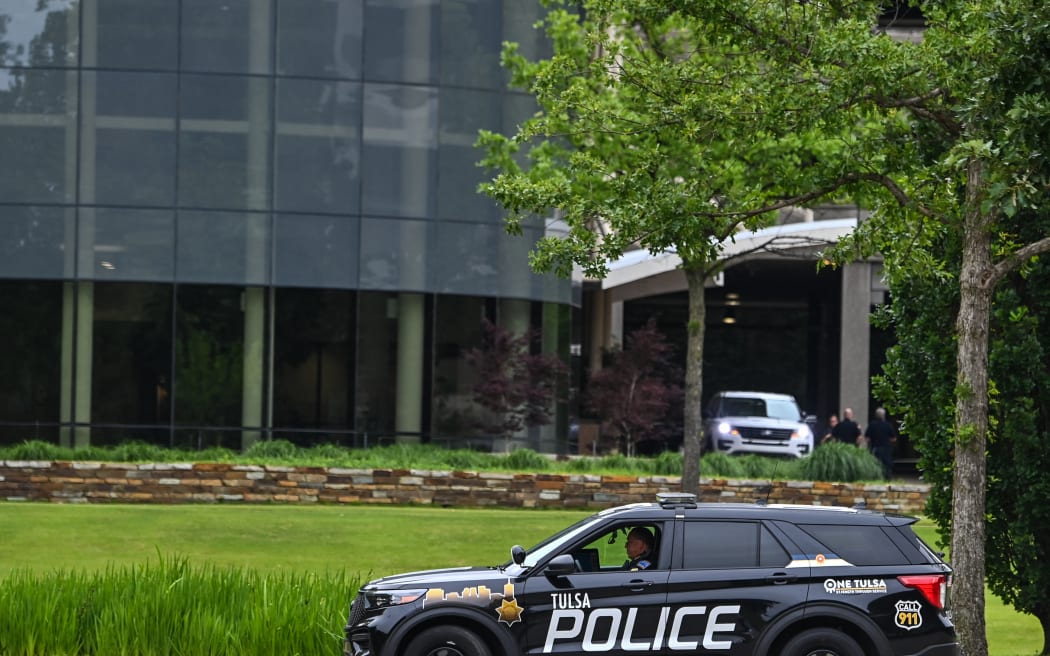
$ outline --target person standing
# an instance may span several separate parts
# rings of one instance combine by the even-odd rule
[[[883,464],[884,479],[888,480],[892,478],[893,468],[893,450],[896,439],[896,431],[892,424],[886,420],[886,410],[880,407],[875,409],[875,419],[866,427],[864,434],[868,441],[869,448],[874,456]]]
[[[831,431],[832,437],[838,441],[854,445],[857,445],[857,439],[861,434],[860,428],[853,418],[853,410],[848,407],[843,410],[842,418],[836,426]]]
[[[833,413],[828,418],[827,426],[823,436],[821,439],[820,444],[825,444],[832,441],[834,428],[838,425],[839,422],[837,414]]]

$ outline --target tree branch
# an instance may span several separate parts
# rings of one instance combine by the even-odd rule
[[[1037,241],[1028,244],[1010,254],[992,266],[981,285],[987,289],[994,286],[1010,272],[1018,268],[1026,260],[1032,257],[1043,253],[1050,252],[1050,237],[1046,237]]]

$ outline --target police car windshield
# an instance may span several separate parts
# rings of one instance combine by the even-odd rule
[[[572,525],[532,547],[527,550],[525,560],[521,567],[527,569],[534,567],[540,562],[561,552],[563,546],[574,541],[577,536],[590,530],[594,525],[605,522],[604,518],[597,516],[590,516]],[[504,564],[504,568],[511,568],[516,567],[512,561]]]

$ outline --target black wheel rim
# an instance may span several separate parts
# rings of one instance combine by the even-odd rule
[[[459,648],[453,645],[442,645],[429,650],[426,654],[426,656],[467,656]]]
[[[831,650],[823,648],[820,648],[809,651],[805,656],[839,656],[838,652]]]

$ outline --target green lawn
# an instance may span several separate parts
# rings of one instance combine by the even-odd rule
[[[0,503],[0,580],[17,570],[44,571],[74,569],[95,572],[110,566],[156,562],[158,554],[185,557],[190,563],[245,567],[265,573],[328,573],[343,571],[371,577],[424,568],[501,563],[508,560],[512,544],[530,545],[590,513],[583,511],[464,509],[362,506],[249,506],[73,505]],[[990,595],[986,598],[990,653],[994,656],[1031,656],[1038,653],[1043,639],[1037,620],[1015,612]],[[933,523],[922,522],[917,530],[932,547],[936,534]]]

